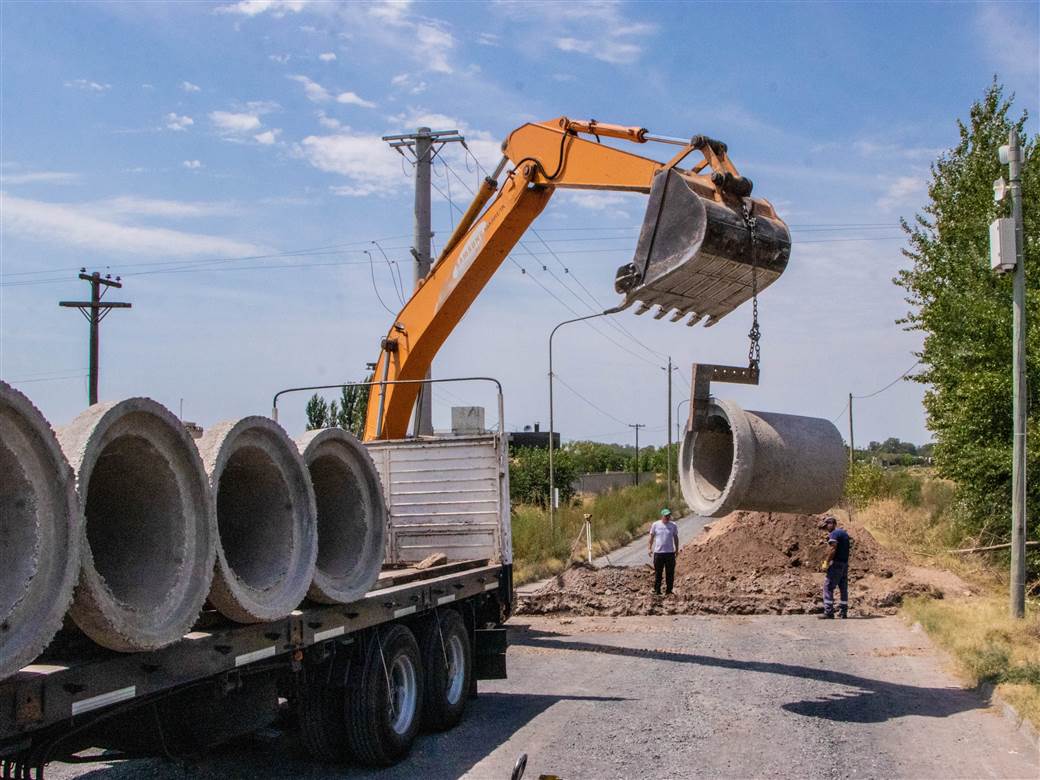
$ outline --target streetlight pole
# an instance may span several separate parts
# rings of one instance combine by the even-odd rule
[[[683,404],[688,404],[690,399],[685,399],[676,404],[676,437],[679,444],[681,445],[683,437],[680,432],[681,428],[681,417],[679,410]]]
[[[672,461],[671,454],[673,443],[671,430],[672,428],[672,373],[678,368],[673,368],[671,357],[668,355],[668,365],[666,369],[667,375],[667,424],[666,428],[668,437],[666,450],[667,498],[669,505],[672,501]]]
[[[559,323],[551,330],[548,342],[549,372],[548,376],[549,384],[549,443],[548,447],[549,457],[549,515],[551,535],[555,539],[555,499],[554,446],[554,430],[553,377],[553,339],[558,329],[565,325],[617,313],[623,309],[619,307],[614,307],[604,311],[566,320]]]

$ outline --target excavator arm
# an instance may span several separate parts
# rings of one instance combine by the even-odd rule
[[[404,438],[420,384],[390,384],[395,380],[424,379],[436,353],[519,240],[548,203],[556,188],[641,192],[649,194],[649,204],[633,261],[618,269],[614,288],[623,295],[622,308],[638,302],[638,315],[657,305],[656,319],[673,311],[672,322],[689,315],[691,325],[705,318],[709,326],[773,282],[785,270],[790,251],[790,232],[767,201],[750,197],[752,186],[729,161],[725,144],[699,135],[687,140],[653,135],[645,129],[563,118],[520,126],[503,144],[504,157],[494,177],[487,177],[430,271],[401,310],[382,343],[366,417],[364,440]],[[670,161],[661,162],[601,143],[602,136],[638,143],[659,142],[681,147]],[[700,156],[690,168],[678,167],[693,152]],[[498,179],[508,162],[514,164],[499,187]]]

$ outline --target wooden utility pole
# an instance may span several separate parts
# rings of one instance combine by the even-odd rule
[[[88,401],[91,406],[98,402],[99,366],[99,326],[102,319],[114,308],[131,308],[131,304],[124,302],[102,302],[103,295],[109,287],[122,288],[120,277],[113,280],[110,275],[103,277],[96,271],[89,275],[84,267],[79,274],[79,278],[89,282],[91,286],[91,301],[60,301],[59,306],[79,309],[90,323],[89,360],[89,382]]]

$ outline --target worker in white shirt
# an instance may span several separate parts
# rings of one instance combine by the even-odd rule
[[[652,524],[649,534],[649,544],[648,555],[652,555],[654,568],[654,593],[660,596],[663,573],[665,581],[665,595],[671,594],[673,590],[676,557],[679,550],[679,540],[677,524],[672,520],[670,508],[663,508],[660,513],[660,519]]]

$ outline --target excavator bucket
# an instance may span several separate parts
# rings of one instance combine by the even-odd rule
[[[786,267],[790,252],[790,232],[780,219],[756,213],[751,198],[744,199],[750,206],[755,228],[750,227],[741,210],[700,196],[692,190],[685,178],[673,169],[663,169],[656,174],[651,187],[648,206],[633,262],[618,269],[615,290],[625,296],[622,308],[638,302],[637,315],[657,306],[654,318],[660,319],[672,311],[671,321],[675,322],[688,315],[690,327],[706,317],[705,325],[710,326],[753,296],[755,288],[760,292],[779,277]]]

